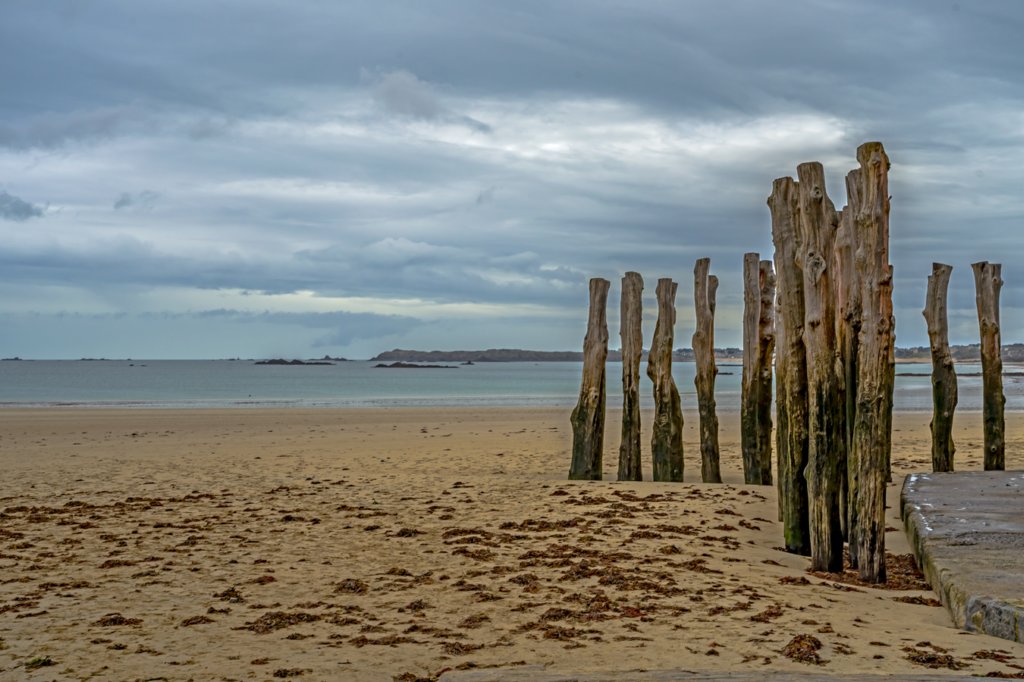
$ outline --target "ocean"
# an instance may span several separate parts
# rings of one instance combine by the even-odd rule
[[[578,398],[581,362],[538,362],[454,364],[452,369],[383,369],[371,361],[339,362],[331,366],[295,366],[257,365],[247,360],[174,361],[154,360],[24,361],[0,361],[0,408],[64,406],[142,408],[247,408],[270,407],[299,408],[470,406],[491,407],[572,407]],[[930,364],[899,364],[896,372],[915,375],[896,377],[895,408],[902,411],[931,411]],[[721,362],[715,389],[718,411],[739,411],[741,365]],[[677,362],[673,367],[685,410],[696,409],[693,363]],[[981,411],[981,377],[959,376],[959,410]],[[1006,410],[1024,410],[1024,376],[1005,376]],[[608,407],[621,407],[621,362],[607,366]],[[652,410],[652,386],[641,365],[641,406]],[[963,374],[980,373],[979,364],[963,363],[956,369]]]

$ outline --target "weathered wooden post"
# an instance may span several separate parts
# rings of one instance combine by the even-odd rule
[[[933,416],[930,426],[932,438],[932,464],[934,472],[953,472],[955,447],[952,435],[954,413],[958,400],[958,385],[952,356],[949,348],[948,331],[947,295],[952,266],[933,262],[933,272],[928,277],[926,301],[923,313],[927,324],[932,362]]]
[[[1001,265],[985,261],[972,264],[976,286],[976,300],[980,330],[983,386],[984,470],[1005,470],[1005,430],[1004,413],[1005,399],[1002,383],[1001,339],[999,297],[1002,284]]]
[[[892,289],[892,267],[889,263],[889,207],[888,178],[889,160],[881,143],[869,141],[858,148],[859,173],[852,178],[856,186],[849,206],[858,232],[856,265],[860,291],[861,321],[857,361],[858,375],[852,457],[858,469],[855,499],[855,523],[851,520],[851,545],[855,543],[860,579],[871,582],[885,582],[885,497],[891,439],[893,316]]]
[[[677,284],[667,277],[658,280],[656,291],[658,303],[658,318],[648,357],[647,373],[654,385],[655,416],[653,425],[652,446],[653,480],[678,482],[683,480],[683,445],[682,440],[683,420],[679,393],[671,373],[672,365],[672,348],[674,340],[675,309],[674,305]]]
[[[759,376],[756,410],[757,420],[757,443],[761,485],[771,485],[773,481],[771,464],[772,406],[773,372],[772,366],[775,346],[775,310],[776,280],[771,260],[760,260],[759,265],[760,311],[758,323],[758,342],[757,365]]]
[[[841,428],[846,446],[846,461],[840,464],[840,508],[843,533],[845,537],[849,537],[851,511],[857,472],[851,462],[853,428],[856,410],[857,354],[857,337],[860,327],[860,295],[855,264],[857,234],[854,222],[854,210],[850,208],[856,197],[859,170],[853,170],[846,176],[847,192],[851,204],[839,212],[832,267],[836,284],[836,341],[840,367],[842,399],[844,408],[840,414]],[[855,545],[851,550],[851,563],[856,566]]]
[[[778,479],[779,517],[783,524],[784,540],[787,551],[808,556],[811,551],[809,528],[807,484],[804,475],[808,457],[806,353],[803,339],[804,311],[803,280],[798,257],[799,185],[791,177],[775,179],[768,203],[771,217],[778,291],[778,322],[776,330],[776,411],[777,417],[776,440]]]
[[[759,254],[751,252],[744,254],[742,275],[744,308],[742,327],[742,345],[741,408],[740,412],[741,424],[741,448],[744,477],[744,482],[748,484],[761,484],[760,465],[758,453],[758,426],[757,422],[758,382],[760,375],[757,368],[758,344],[758,330],[760,315]]]
[[[592,278],[590,282],[590,301],[587,334],[584,341],[583,356],[583,372],[578,402],[570,417],[573,430],[573,449],[569,480],[602,480],[604,422],[605,418],[605,363],[607,355],[608,334],[606,316],[606,307],[609,281],[601,278]]]
[[[621,441],[619,455],[618,480],[642,481],[641,450],[641,429],[639,400],[640,364],[642,352],[642,302],[643,280],[638,272],[627,272],[622,280],[620,315],[620,332],[622,348],[622,370],[623,404]]]
[[[741,446],[745,483],[772,485],[771,461],[771,449],[772,360],[775,342],[774,301],[775,295],[775,277],[770,260],[759,260],[758,253],[746,253],[744,257],[743,277],[744,287],[743,348],[743,370],[741,384]]]
[[[839,374],[835,371],[836,357],[834,283],[830,266],[837,224],[837,213],[826,193],[823,166],[816,161],[798,165],[800,218],[800,243],[805,305],[804,338],[807,357],[808,423],[809,440],[807,478],[810,519],[812,570],[841,572],[843,565],[843,542],[839,504],[840,496],[840,464],[844,461],[845,439],[839,414],[843,408]]]
[[[718,437],[718,422],[714,392],[717,371],[714,355],[714,319],[718,278],[709,274],[710,258],[697,259],[694,271],[695,281],[694,291],[696,316],[696,329],[692,339],[696,367],[695,384],[698,401],[702,481],[706,483],[721,483],[719,442]]]

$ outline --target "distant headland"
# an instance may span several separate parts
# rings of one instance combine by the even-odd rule
[[[395,349],[380,353],[369,360],[381,362],[511,362],[582,361],[583,353],[578,351],[542,351],[504,348],[482,350],[426,351],[402,349]],[[950,346],[953,360],[964,362],[980,362],[980,344],[975,344]],[[896,348],[895,353],[897,361],[926,361],[931,359],[929,347]],[[1024,343],[1015,343],[1002,346],[1002,358],[1004,362],[1024,363]],[[742,349],[728,347],[714,349],[716,360],[742,361]],[[680,348],[673,351],[673,361],[694,362],[694,354],[692,348]],[[607,361],[621,361],[621,351],[609,349]],[[646,348],[642,355],[648,354]]]

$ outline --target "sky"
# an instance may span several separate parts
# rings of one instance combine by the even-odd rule
[[[898,346],[927,345],[922,309],[932,261],[951,263],[950,342],[978,342],[972,261],[1003,263],[1002,341],[1024,341],[1024,5],[1016,0],[792,0],[787,2],[648,0],[406,0],[174,0],[8,0],[0,12],[0,357],[77,358],[369,357],[390,348],[580,350],[587,320],[588,278],[609,278],[610,346],[618,347],[618,281],[630,269],[645,277],[645,340],[653,333],[657,278],[678,281],[676,347],[688,347],[694,329],[693,265],[704,256],[719,279],[716,346],[740,346],[743,253],[773,257],[767,198],[774,178],[795,174],[798,163],[820,160],[835,207],[845,205],[844,175],[856,165],[857,145],[882,140],[890,157],[891,237]]]

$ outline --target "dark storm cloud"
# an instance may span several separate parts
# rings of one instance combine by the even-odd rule
[[[24,221],[36,217],[41,217],[43,214],[43,209],[5,191],[0,190],[0,219],[12,221]]]

